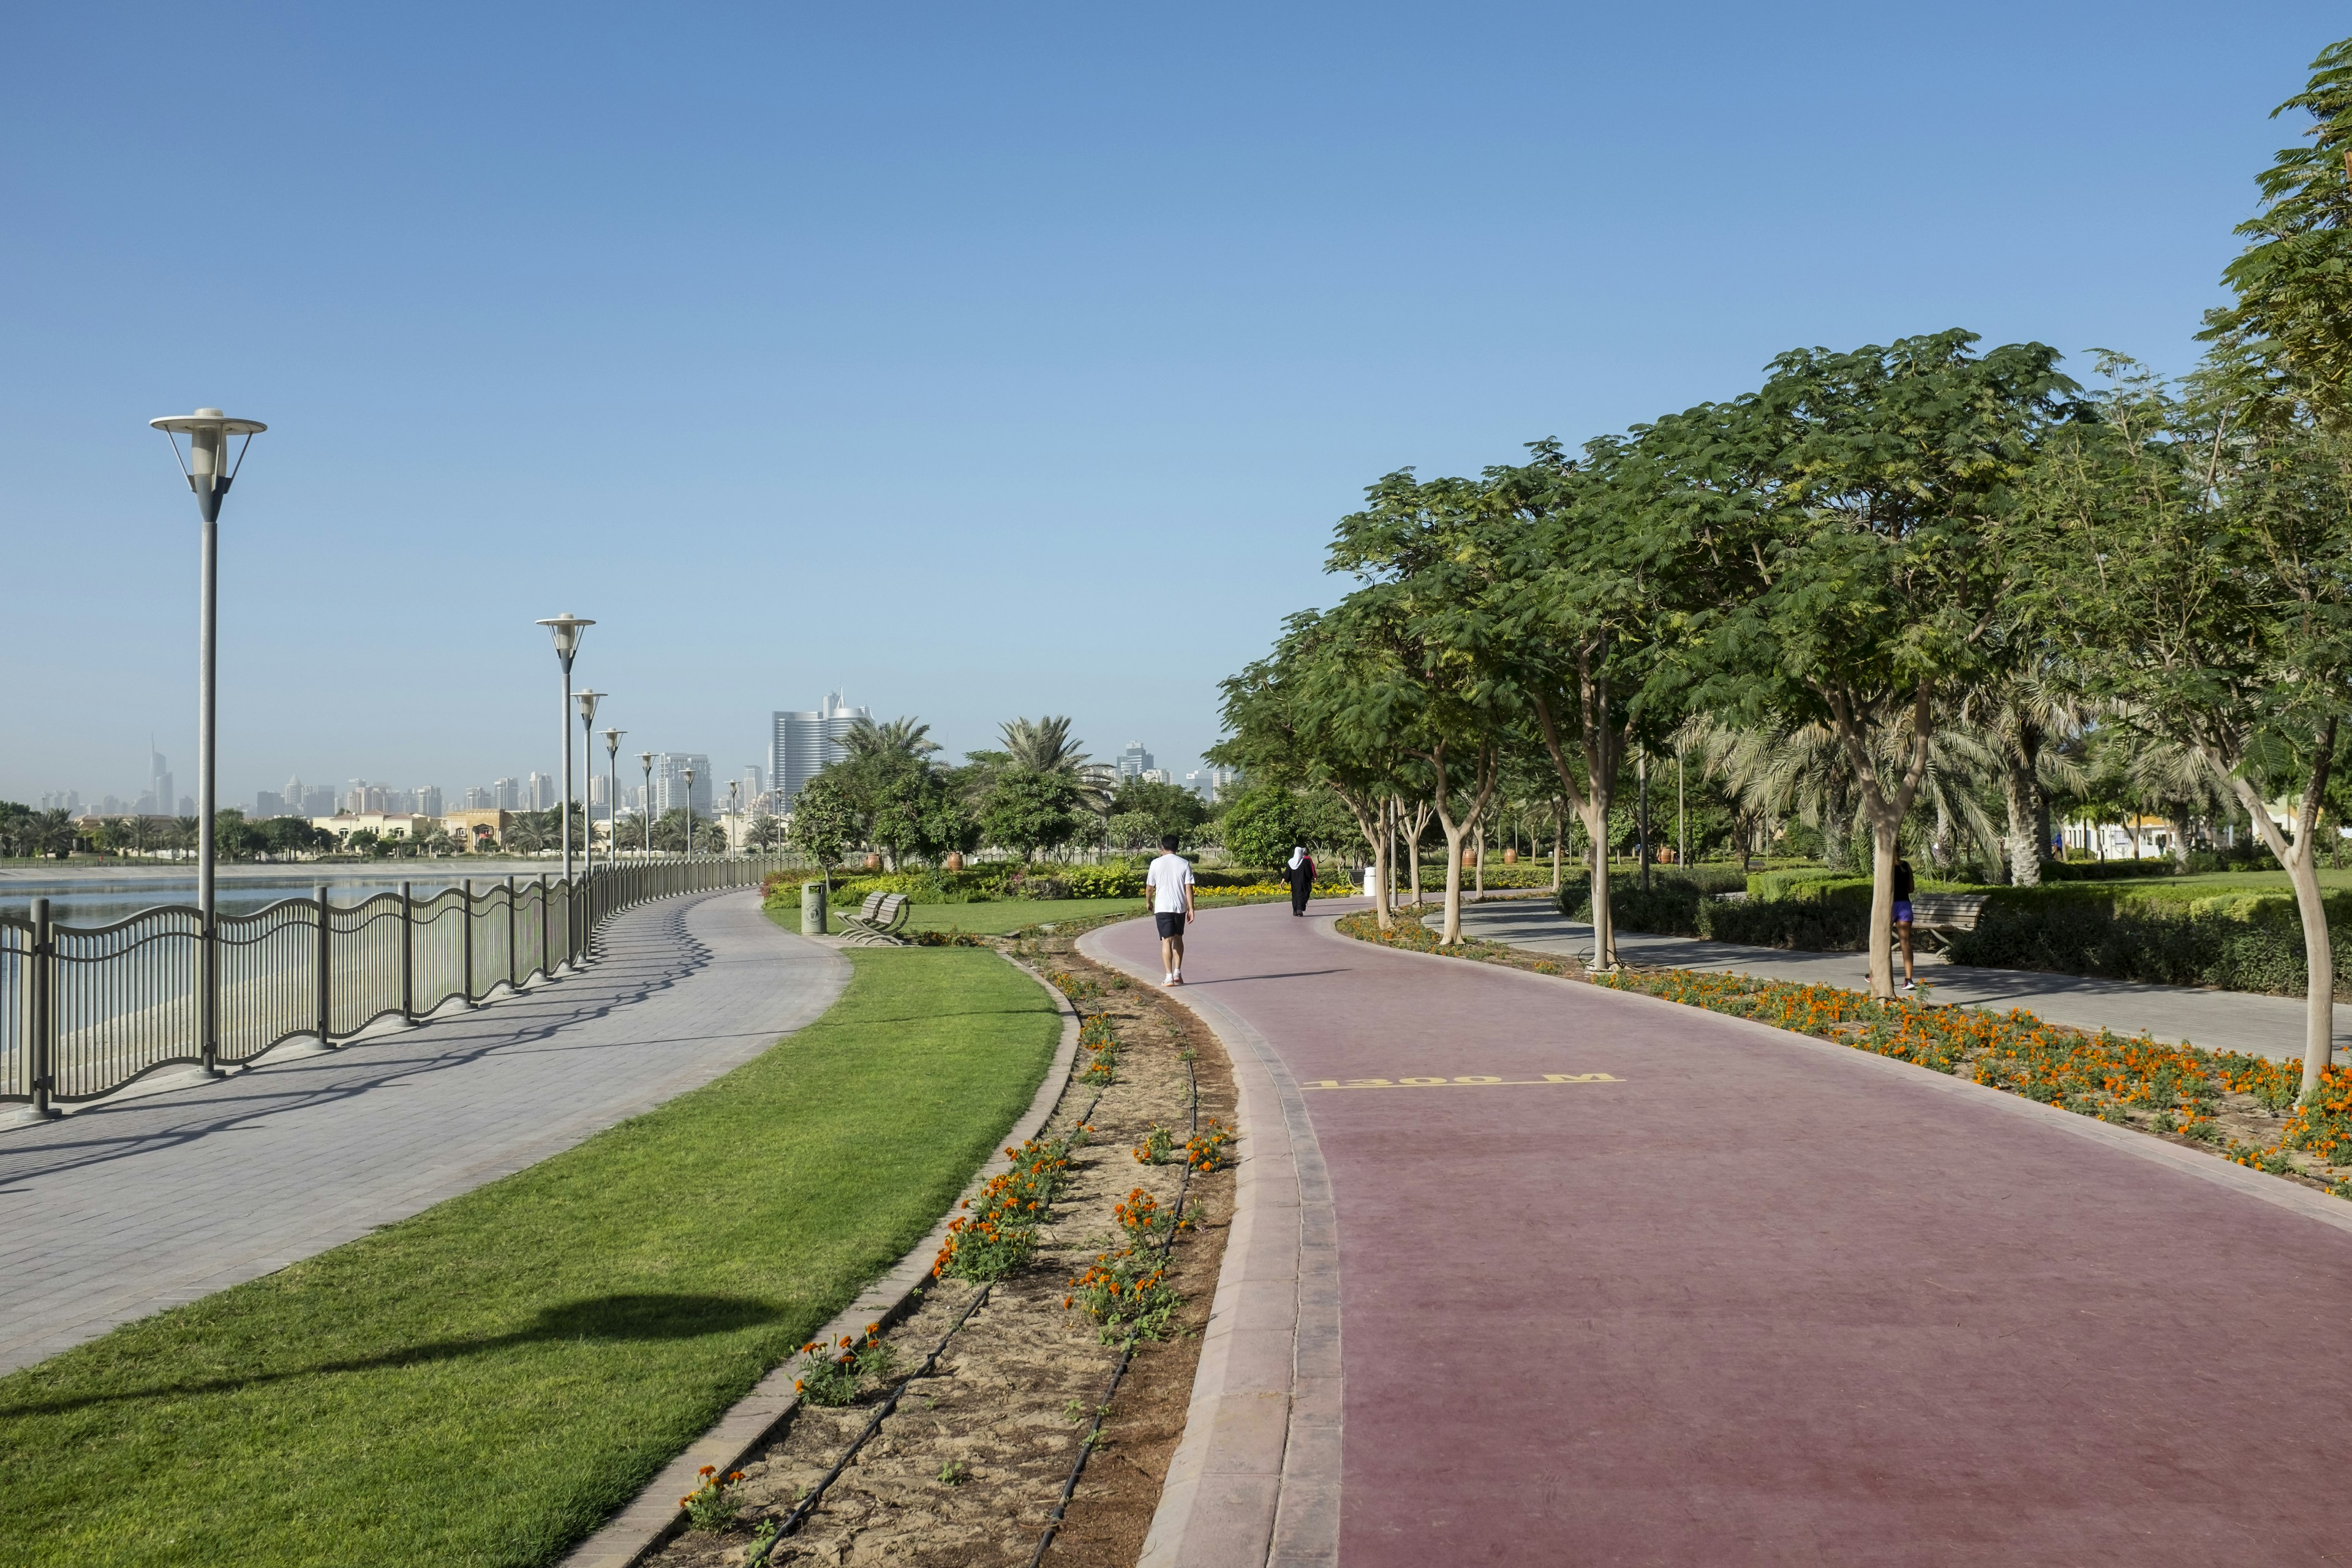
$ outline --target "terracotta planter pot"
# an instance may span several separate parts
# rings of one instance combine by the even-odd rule
[[[1516,847],[1507,847],[1504,853],[1503,859],[1505,865],[1512,865],[1517,863],[1518,856]]]
[[[882,868],[882,856],[877,853],[869,853],[865,858],[865,869],[869,872],[879,872]]]
[[[959,872],[964,868],[963,856],[959,852],[950,852],[946,857],[944,862],[944,869],[950,873]]]

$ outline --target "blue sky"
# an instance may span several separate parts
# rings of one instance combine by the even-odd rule
[[[920,714],[959,752],[1014,715],[1066,711],[1098,754],[1139,737],[1180,773],[1214,736],[1215,682],[1263,650],[1285,613],[1338,596],[1319,565],[1330,523],[1386,470],[1471,471],[1546,435],[1573,441],[1751,385],[1772,353],[1965,325],[1994,341],[2121,349],[2179,371],[2269,155],[2303,128],[2264,118],[2346,23],[2340,8],[2284,3],[2223,13],[2166,5],[1019,7],[43,6],[16,13],[0,65],[0,342],[6,608],[0,641],[0,797],[137,792],[150,730],[194,788],[196,519],[149,417],[209,403],[270,422],[224,513],[222,793],[230,803],[287,777],[463,785],[556,765],[554,662],[534,619],[567,609],[596,618],[579,664],[629,745],[708,752],[723,773],[761,757],[767,713],[840,689],[885,715]]]

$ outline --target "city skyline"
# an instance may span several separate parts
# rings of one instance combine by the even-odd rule
[[[236,788],[224,765],[221,808],[241,810],[250,817],[281,815],[320,818],[344,812],[401,812],[437,816],[468,809],[550,810],[561,794],[561,758],[546,768],[497,773],[481,783],[396,783],[397,776],[375,777],[357,773],[328,783],[293,772],[278,784]],[[781,784],[777,760],[784,756],[787,721],[817,720],[814,731],[798,742],[820,765],[839,756],[838,735],[855,717],[896,718],[847,703],[836,690],[816,710],[772,710],[763,760],[731,764],[712,762],[720,753],[643,748],[623,751],[617,770],[622,814],[641,810],[646,789],[638,752],[653,749],[656,765],[653,782],[657,815],[677,805],[684,785],[678,772],[689,759],[698,771],[692,792],[698,814],[709,816],[730,780],[742,781],[745,805]],[[148,742],[149,783],[142,794],[126,795],[75,782],[13,795],[0,786],[0,797],[79,816],[193,816],[194,801],[176,787],[168,755]],[[585,768],[575,752],[575,797],[605,810],[606,756],[600,738]],[[1127,765],[1139,742],[1119,750],[1088,748],[1090,756],[1122,780],[1137,773]],[[958,751],[942,745],[943,757],[956,763],[970,752],[994,748],[992,734]],[[142,810],[159,784],[173,795],[173,811]],[[1178,779],[1175,770],[1153,764],[1154,753],[1145,749],[1142,767],[1163,782]],[[1184,775],[1187,788],[1208,778],[1221,770],[1202,768]],[[436,797],[430,808],[415,803],[428,791]],[[544,805],[532,787],[536,780],[544,790]]]

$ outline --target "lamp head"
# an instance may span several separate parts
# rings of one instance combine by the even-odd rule
[[[572,663],[584,628],[594,624],[593,620],[578,617],[567,613],[560,616],[542,619],[536,623],[551,629],[559,660],[568,671]]]
[[[639,759],[644,769],[649,773],[652,768],[655,755],[648,751],[640,753]]]
[[[615,728],[609,728],[604,732],[608,751],[608,757],[616,758],[619,742],[624,732]]]
[[[228,417],[219,408],[203,407],[187,416],[158,417],[150,421],[151,426],[163,431],[172,443],[175,457],[199,502],[201,514],[206,522],[216,521],[221,500],[230,488],[252,436],[268,428],[259,421]],[[233,465],[226,461],[226,442],[231,437],[244,437]],[[177,438],[184,433],[189,437],[189,452],[183,458]]]
[[[681,770],[683,780],[690,791],[694,781],[696,770],[690,765],[684,766]]]
[[[575,700],[584,729],[593,730],[593,721],[599,701],[604,694],[592,689],[575,692]]]

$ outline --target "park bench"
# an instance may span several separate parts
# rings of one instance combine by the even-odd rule
[[[1974,931],[1989,900],[1984,894],[1915,894],[1911,900],[1914,935],[1933,935],[1941,945],[1948,947],[1948,933]]]
[[[856,914],[840,917],[847,941],[866,945],[909,945],[900,934],[911,912],[911,901],[905,894],[877,892],[867,895]]]

